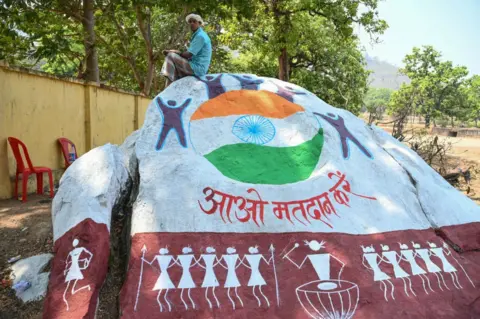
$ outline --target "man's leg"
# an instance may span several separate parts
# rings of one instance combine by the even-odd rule
[[[174,59],[175,67],[177,74],[177,79],[183,78],[183,77],[191,75],[194,75],[194,72],[189,63],[188,60],[178,55],[177,55],[172,59]]]
[[[194,72],[189,63],[188,60],[175,53],[169,53],[166,58],[164,64],[162,68],[161,74],[167,77],[166,84],[166,88],[173,82],[183,77],[190,75],[194,75]]]
[[[166,57],[163,65],[161,70],[161,74],[166,77],[165,82],[165,88],[169,86],[172,82],[176,80],[176,76],[177,72],[176,73],[175,63],[172,57],[173,57],[174,53],[169,53]]]

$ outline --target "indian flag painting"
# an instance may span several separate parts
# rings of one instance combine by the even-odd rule
[[[276,185],[294,183],[308,179],[318,164],[324,142],[323,131],[316,117],[312,114],[307,113],[303,107],[287,100],[269,91],[236,90],[227,92],[202,104],[192,115],[190,123],[190,136],[192,144],[196,152],[204,157],[224,175],[236,181],[255,184],[272,184]]]

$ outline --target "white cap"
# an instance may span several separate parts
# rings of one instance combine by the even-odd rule
[[[188,23],[190,19],[194,19],[195,20],[201,24],[202,24],[203,26],[204,22],[200,15],[194,14],[189,14],[186,18],[186,22]]]

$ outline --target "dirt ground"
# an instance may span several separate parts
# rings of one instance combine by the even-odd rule
[[[45,196],[35,195],[29,195],[26,203],[13,199],[0,201],[0,311],[0,319],[42,319],[43,300],[25,304],[17,299],[9,281],[10,276],[8,259],[18,255],[24,258],[44,253],[52,253],[53,243],[53,238],[51,218],[51,200]],[[100,298],[102,306],[97,310],[97,319],[118,318],[118,303],[117,298],[123,279],[123,273],[120,266],[124,266],[119,260],[118,241],[114,240],[112,244],[112,252],[107,278],[102,288]],[[112,230],[118,235],[122,230],[122,224],[120,220],[114,220]],[[49,272],[49,267],[44,270]]]
[[[472,179],[468,186],[463,179],[460,179],[460,184],[456,187],[466,195],[480,205],[480,138],[450,137],[439,136],[439,141],[444,140],[452,143],[452,148],[450,152],[448,152],[448,165],[447,170],[452,171],[460,167],[465,169],[466,168],[471,167]],[[418,130],[424,128],[424,124],[409,124],[406,128],[406,130],[414,129]],[[391,133],[393,126],[379,125],[382,128]]]
[[[468,196],[478,204],[480,205],[480,139],[470,138],[451,138],[447,137],[446,139],[452,141],[453,145],[453,150],[451,158],[452,167],[465,166],[474,166],[473,173],[475,178],[471,180],[470,187],[470,193],[466,196]],[[459,188],[463,190],[466,188],[464,184]]]
[[[51,205],[51,200],[45,196],[33,195],[29,195],[27,204],[13,199],[0,202],[0,280],[9,280],[8,264],[7,260],[12,257],[19,255],[24,258],[43,253],[48,253],[52,252],[52,228],[50,211]],[[8,282],[2,281],[0,288],[0,318],[36,318],[41,318],[43,302],[39,301],[25,304],[15,297],[15,293],[9,286]]]
[[[51,200],[44,196],[29,195],[27,204],[13,199],[0,202],[0,280],[9,278],[7,259],[19,255],[23,258],[43,253],[52,252]],[[96,314],[98,319],[118,318],[118,292],[122,284],[123,274],[118,241],[112,240],[112,251],[108,275],[100,295],[101,306]],[[453,168],[460,166],[476,166],[477,170],[473,174],[473,179],[470,185],[470,193],[467,195],[480,205],[480,139],[464,138],[446,138],[454,141],[453,150],[449,159],[449,165]],[[14,319],[18,318],[35,319],[42,317],[43,300],[24,304],[16,298],[13,290],[9,287],[9,283],[4,281],[0,286],[0,319]],[[122,232],[122,220],[114,220],[111,231],[116,233],[113,239]],[[467,185],[463,183],[459,187],[466,195]]]

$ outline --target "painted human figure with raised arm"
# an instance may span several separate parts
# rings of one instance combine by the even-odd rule
[[[394,284],[390,281],[391,277],[380,269],[380,264],[384,261],[382,257],[377,253],[373,245],[365,247],[361,245],[363,252],[362,264],[366,268],[373,271],[373,280],[381,283],[380,289],[384,291],[384,300],[388,301],[387,295],[388,291],[388,286],[387,288],[386,282],[390,283],[391,289],[391,296],[394,300]],[[367,264],[364,263],[367,262]]]
[[[338,275],[338,279],[340,280],[341,274],[345,265],[342,261],[337,258],[329,253],[315,253],[320,251],[320,249],[325,248],[325,241],[318,242],[316,239],[311,241],[305,241],[305,245],[309,247],[314,253],[307,255],[299,265],[289,257],[289,254],[297,248],[299,247],[299,243],[295,243],[294,247],[283,256],[283,259],[286,259],[296,266],[300,270],[308,259],[309,260],[315,271],[320,281],[321,280],[328,280],[332,278],[330,273],[331,269],[330,264],[332,258],[339,262],[342,265]]]
[[[65,277],[65,281],[67,284],[63,295],[63,299],[66,305],[68,312],[69,310],[69,305],[66,299],[66,294],[69,288],[71,282],[74,281],[71,292],[71,296],[84,289],[92,290],[91,289],[90,285],[86,285],[77,289],[75,289],[78,281],[84,279],[83,270],[87,269],[93,257],[93,255],[90,251],[83,247],[77,247],[79,243],[79,239],[74,239],[72,244],[74,248],[68,255],[66,261],[66,266],[64,272]]]
[[[274,82],[270,82],[272,83],[277,87],[277,91],[276,94],[280,96],[293,103],[294,101],[294,96],[297,95],[305,95],[308,93],[301,91],[299,91],[295,89],[291,86],[290,85],[282,86]]]
[[[208,75],[204,77],[197,77],[199,78],[197,79],[206,84],[208,97],[210,99],[212,99],[226,92],[226,88],[222,85],[222,81],[223,74],[222,74],[214,76],[215,75]]]
[[[157,97],[155,100],[162,117],[162,125],[161,130],[159,134],[157,143],[156,150],[162,150],[167,137],[170,131],[173,130],[176,134],[179,142],[182,147],[187,147],[187,143],[186,139],[185,130],[183,126],[183,122],[182,118],[184,110],[189,106],[192,99],[188,97],[182,104],[178,106],[176,101],[172,100],[164,101],[161,97]]]
[[[273,258],[271,256],[268,260],[261,254],[259,254],[258,245],[253,247],[249,247],[249,254],[244,255],[244,257],[241,262],[244,265],[251,270],[251,274],[247,285],[252,288],[252,292],[257,300],[259,308],[261,305],[261,301],[259,297],[255,294],[255,288],[258,287],[260,293],[266,301],[267,307],[270,307],[270,303],[268,299],[262,291],[262,286],[266,285],[266,282],[263,277],[260,271],[260,264],[263,259],[269,266]],[[248,265],[242,261],[246,259]]]
[[[160,311],[163,312],[163,306],[160,300],[161,293],[165,290],[164,299],[168,307],[168,311],[172,311],[171,304],[167,298],[168,290],[176,288],[170,277],[168,273],[168,268],[172,267],[173,265],[178,264],[176,259],[171,255],[168,254],[169,252],[167,247],[159,249],[159,255],[157,255],[150,261],[148,261],[142,257],[142,260],[150,265],[157,261],[160,269],[160,274],[154,286],[153,291],[159,291],[157,297],[157,302],[160,308]]]
[[[240,82],[241,88],[243,90],[259,90],[259,86],[264,82],[264,80],[252,75],[248,75],[242,74],[238,75],[234,74],[229,74]]]
[[[319,116],[329,123],[332,127],[336,129],[340,137],[342,153],[344,159],[350,159],[350,143],[357,146],[360,151],[366,156],[371,159],[374,159],[373,155],[353,134],[347,129],[344,118],[336,114],[331,113],[323,114],[318,113],[314,111],[314,114]]]

